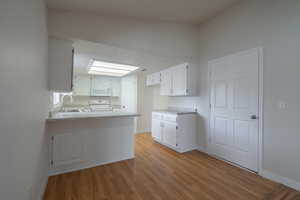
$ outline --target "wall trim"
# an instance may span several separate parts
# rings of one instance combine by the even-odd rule
[[[265,169],[261,169],[259,173],[257,175],[265,178],[270,180],[284,185],[294,189],[300,191],[300,182],[294,180],[277,174]],[[198,148],[197,150],[203,153],[205,153],[214,158],[225,162],[229,164],[240,168],[249,172],[254,173],[254,172],[247,169],[241,166],[235,164],[231,162],[227,161],[223,159],[210,154],[209,154],[203,146],[198,146]]]
[[[51,168],[48,175],[50,176],[48,177],[56,175],[63,174],[76,171],[87,169],[95,167],[100,166],[107,164],[109,164],[122,161],[132,159],[134,159],[134,156],[128,156],[130,157],[126,157],[122,159],[113,160],[104,162],[96,162],[88,164],[84,166],[74,168],[65,170],[59,170],[51,171]]]
[[[209,154],[206,149],[205,147],[199,145],[197,148],[197,150],[204,153]]]
[[[273,180],[271,181],[277,182],[292,188],[296,190],[300,191],[300,182],[294,180],[280,175],[272,172],[268,170],[264,169],[262,169],[260,173],[261,176],[268,179]]]
[[[37,199],[38,200],[43,200],[44,198],[44,196],[48,182],[48,176],[46,176],[46,177],[41,184],[39,188]]]

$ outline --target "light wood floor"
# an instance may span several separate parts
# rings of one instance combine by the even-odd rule
[[[235,200],[252,199],[275,200],[283,199],[292,200],[300,200],[300,194],[294,190],[268,180],[219,160],[197,151],[193,151],[185,154],[179,154],[163,146],[153,142],[149,134],[140,134],[136,136],[136,158],[131,160],[124,161],[66,174],[50,177],[45,195],[45,200],[205,200],[222,199]]]

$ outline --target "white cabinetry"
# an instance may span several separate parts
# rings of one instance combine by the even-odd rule
[[[167,69],[162,71],[161,72],[161,81],[160,94],[164,96],[190,96],[197,95],[197,71],[196,67],[189,64],[189,63],[185,63]]]
[[[154,140],[175,150],[179,152],[184,152],[193,150],[197,148],[196,135],[196,114],[179,114],[171,113],[173,114],[162,112],[152,112],[152,136]]]
[[[134,156],[134,127],[135,121],[134,117],[103,117],[91,118],[87,116],[87,118],[70,120],[64,119],[53,121],[52,120],[47,123],[47,133],[50,136],[49,141],[49,155],[50,166],[49,171],[50,175],[59,174],[105,164],[133,158]]]
[[[70,165],[82,162],[83,161],[84,145],[84,139],[82,134],[66,133],[62,133],[64,134],[60,134],[53,136],[52,137],[52,158],[51,163],[53,167],[58,167]]]
[[[162,141],[166,144],[170,146],[170,147],[177,148],[178,145],[177,140],[177,124],[173,122],[163,121],[162,124],[163,132],[162,137],[163,135]]]
[[[161,80],[160,91],[160,95],[167,96],[171,96],[173,91],[172,84],[172,70],[168,69],[161,71]]]
[[[91,83],[91,96],[111,96],[111,84],[110,77],[100,76],[92,76]]]
[[[121,93],[121,79],[119,78],[103,76],[98,76],[80,75],[76,75],[74,78],[74,86],[73,93],[74,95],[85,96],[110,96],[119,97]]]
[[[119,97],[121,92],[121,80],[122,79],[118,78],[103,76],[93,76],[91,79],[91,87],[90,92],[91,90],[91,96],[112,96]]]
[[[188,72],[187,74],[189,65],[182,64],[184,65],[179,65],[174,67],[171,69],[172,73],[172,89],[173,87],[172,95],[177,96],[179,96],[184,95],[182,96],[188,95]]]
[[[121,79],[119,78],[113,78],[109,79],[111,80],[111,96],[116,97],[120,97],[121,93]]]
[[[48,66],[49,68],[48,73],[49,71],[49,88],[51,91],[64,92],[70,92],[72,91],[73,73],[73,56],[74,52],[72,44],[72,41],[50,38],[49,41],[49,56],[48,60],[49,64]]]
[[[161,81],[160,72],[158,72],[151,74],[147,75],[146,84],[148,86],[159,85]]]
[[[152,113],[152,137],[155,139],[160,141],[162,138],[162,123],[161,119],[162,115],[159,113]]]
[[[73,94],[79,96],[90,96],[91,82],[91,78],[90,76],[82,75],[78,75],[74,77],[74,85]]]

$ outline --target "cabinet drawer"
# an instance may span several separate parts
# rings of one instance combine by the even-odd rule
[[[169,115],[165,114],[164,116],[163,114],[163,120],[172,122],[176,122],[177,118],[177,115]]]
[[[162,120],[163,118],[162,114],[158,113],[152,113],[152,118],[155,119]]]

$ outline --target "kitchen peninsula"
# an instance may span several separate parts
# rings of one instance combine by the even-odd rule
[[[50,175],[58,174],[73,171],[119,161],[134,158],[134,136],[135,118],[139,116],[139,114],[127,112],[82,112],[74,113],[70,112],[68,113],[57,113],[47,119],[48,132],[50,139]]]

